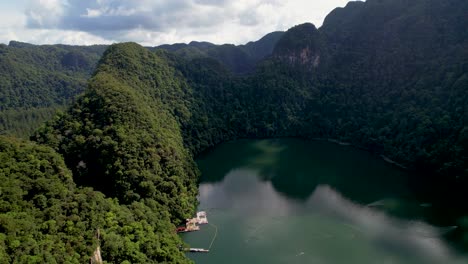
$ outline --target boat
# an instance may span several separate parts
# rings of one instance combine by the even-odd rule
[[[184,250],[191,252],[204,253],[208,253],[209,251],[208,249],[196,248],[189,248]]]
[[[197,231],[200,230],[200,227],[193,224],[188,224],[184,227],[178,227],[176,230],[177,233],[181,233]]]

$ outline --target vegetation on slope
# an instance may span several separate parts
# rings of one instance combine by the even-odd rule
[[[0,134],[27,138],[44,122],[52,118],[58,110],[63,111],[72,103],[76,96],[84,91],[88,79],[92,74],[99,59],[107,47],[103,45],[87,46],[49,45],[39,46],[13,41],[8,45],[0,45],[0,102]],[[245,73],[253,71],[255,64],[262,59],[270,55],[278,39],[282,36],[283,32],[273,32],[257,41],[238,46],[230,45],[216,45],[205,42],[192,42],[187,45],[183,44],[163,45],[155,49],[172,51],[187,59],[213,58],[235,73]]]
[[[347,137],[355,139],[361,137],[359,141],[374,148],[403,164],[429,173],[435,172],[448,180],[456,180],[467,183],[468,177],[468,154],[466,142],[468,94],[466,94],[468,65],[468,36],[463,28],[468,27],[468,20],[465,14],[468,7],[466,1],[453,0],[445,1],[384,1],[372,0],[365,3],[350,3],[346,8],[337,10],[329,15],[320,31],[326,36],[329,58],[326,75],[322,80],[340,88],[334,95],[345,94],[346,98],[340,100],[348,106],[341,112],[342,119],[349,128],[342,129],[341,135],[347,130],[359,131]],[[363,121],[350,121],[359,117]]]
[[[196,204],[195,196],[197,192],[195,184],[198,172],[192,157],[184,147],[179,124],[185,122],[189,116],[184,84],[175,77],[175,72],[169,68],[165,62],[156,55],[137,45],[129,43],[111,46],[106,52],[86,92],[69,111],[41,130],[35,136],[36,141],[50,145],[63,155],[66,163],[73,170],[77,184],[92,186],[110,196],[115,197],[124,203],[149,199],[156,201],[165,208],[176,223],[190,216]]]
[[[6,263],[88,263],[93,251],[100,245],[103,259],[110,263],[188,263],[178,247],[182,243],[173,231],[175,227],[170,222],[169,215],[160,205],[153,201],[136,202],[126,205],[119,205],[117,199],[105,198],[103,194],[90,188],[79,188],[73,182],[71,171],[66,167],[62,157],[50,148],[31,143],[0,137],[0,259]]]
[[[218,61],[223,67],[236,74],[245,74],[253,72],[257,63],[271,55],[277,43],[284,33],[279,31],[270,33],[258,40],[247,43],[247,44],[238,46],[229,44],[217,45],[206,42],[192,42],[188,44],[184,44],[162,45],[155,48],[172,52],[181,57],[188,60],[197,59],[203,59],[210,58]]]
[[[104,233],[115,230],[115,236],[101,236],[104,258],[113,262],[185,261],[177,248],[178,240],[172,232],[173,226],[192,213],[195,206],[197,170],[192,159],[194,155],[221,142],[241,137],[277,137],[332,138],[350,142],[391,158],[407,167],[439,176],[440,181],[454,183],[453,189],[465,196],[468,185],[468,95],[465,90],[468,85],[468,36],[465,31],[468,26],[466,15],[467,4],[462,0],[432,1],[369,0],[364,3],[350,3],[345,9],[337,9],[328,16],[322,28],[317,29],[311,24],[299,25],[286,32],[272,51],[273,55],[260,62],[254,73],[246,76],[236,76],[216,58],[204,55],[212,46],[206,43],[194,43],[187,53],[150,52],[137,44],[120,44],[111,46],[104,55],[86,91],[69,110],[40,129],[33,137],[35,141],[48,145],[62,155],[78,186],[92,186],[95,190],[77,188],[71,180],[61,179],[62,189],[71,200],[79,192],[84,202],[101,201],[103,210],[81,208],[79,201],[70,205],[67,210],[84,210],[82,214],[96,215],[97,222],[77,220],[86,242],[65,244],[67,254],[90,252],[96,245],[94,234],[96,228],[102,228]],[[17,209],[4,209],[3,215],[10,211],[32,216],[28,222],[37,221],[36,227],[49,220],[35,209],[39,200],[53,200],[33,197],[49,190],[33,190],[29,196],[15,196],[18,204],[35,204],[31,207],[23,205]],[[133,221],[149,223],[137,230],[154,230],[154,247],[147,242],[140,244],[142,234],[127,233],[127,224]],[[14,228],[2,227],[5,231],[6,254],[13,256],[16,244]],[[39,166],[14,183],[2,182],[21,187],[14,193],[24,193]],[[100,216],[101,211],[112,212],[119,220],[116,228],[101,223],[109,216]],[[14,142],[32,154],[40,146]],[[13,226],[20,223],[22,218],[14,218],[7,221]],[[142,208],[137,219],[130,217],[136,208]],[[72,216],[68,211],[58,211],[58,215]],[[41,235],[44,230],[21,233]],[[3,174],[8,178],[12,170],[9,166]],[[219,51],[215,57],[224,54],[238,54]],[[106,200],[99,191],[115,200]],[[195,49],[203,56],[192,56]],[[6,149],[6,158],[14,152]],[[29,158],[26,151],[18,156]],[[29,253],[24,256],[35,256],[40,253]],[[53,171],[42,176],[54,176]],[[44,208],[52,208],[53,204],[46,204]],[[31,230],[20,226],[18,230]],[[53,252],[47,248],[41,252]]]
[[[188,145],[200,150],[226,140],[241,137],[262,137],[295,136],[310,138],[332,138],[350,142],[396,161],[427,176],[436,175],[440,181],[468,187],[468,157],[467,144],[468,98],[465,89],[468,85],[468,38],[464,29],[468,24],[464,11],[468,9],[465,2],[454,0],[445,2],[435,1],[376,1],[352,2],[344,8],[333,11],[319,30],[310,24],[299,25],[287,31],[278,42],[271,57],[261,62],[255,73],[245,77],[238,77],[228,74],[221,65],[210,59],[176,59],[174,66],[181,71],[194,91],[197,104],[192,111],[192,119],[188,128],[184,130]]]
[[[38,46],[12,41],[8,46],[0,44],[0,134],[28,137],[39,125],[53,116],[57,109],[64,109],[76,95],[82,92],[86,86],[86,82],[106,47],[102,46],[92,46],[86,47],[58,45],[50,45]]]

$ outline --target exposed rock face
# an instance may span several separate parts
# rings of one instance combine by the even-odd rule
[[[97,248],[94,252],[90,260],[90,263],[93,264],[102,264],[103,262],[101,255],[100,247],[97,247]]]
[[[297,64],[301,66],[305,66],[308,68],[316,68],[320,65],[321,59],[321,55],[323,52],[323,43],[321,35],[318,29],[313,24],[308,23],[296,26],[287,31],[284,36],[280,40],[274,50],[273,56],[291,64]]]

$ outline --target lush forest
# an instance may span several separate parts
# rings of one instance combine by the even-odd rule
[[[39,125],[53,116],[58,109],[65,109],[77,95],[84,91],[87,80],[91,75],[106,46],[99,45],[86,47],[82,46],[51,45],[37,46],[19,42],[11,41],[9,45],[0,45],[0,134],[28,137]]]
[[[177,73],[156,55],[136,44],[129,43],[111,46],[104,55],[98,67],[96,75],[90,80],[88,89],[67,112],[39,130],[33,137],[35,141],[49,145],[63,155],[66,163],[73,170],[77,184],[95,187],[109,196],[116,197],[124,203],[149,199],[164,205],[175,222],[190,216],[195,206],[197,170],[193,159],[188,150],[184,147],[180,124],[187,122],[190,115],[189,109],[190,99],[186,85],[177,78]]]
[[[231,137],[262,137],[295,136],[324,139],[329,138],[352,143],[380,155],[384,155],[406,167],[424,173],[428,176],[435,175],[440,180],[466,186],[468,178],[467,126],[468,116],[468,93],[468,37],[466,31],[468,20],[464,12],[468,9],[467,3],[458,1],[375,1],[352,2],[344,8],[336,10],[329,15],[320,30],[309,24],[299,25],[286,32],[277,44],[271,56],[258,65],[254,74],[241,78],[224,73],[214,61],[197,59],[176,65],[184,74],[195,91],[194,95],[202,102],[207,126],[198,128],[197,132],[206,144],[212,145]],[[193,121],[191,125],[200,126],[203,122]]]
[[[65,111],[77,96],[85,90],[87,83],[104,51],[109,47],[105,45],[83,46],[51,45],[43,45],[39,46],[15,41],[11,41],[8,45],[0,44],[0,135],[7,135],[28,138],[41,124],[50,119],[59,111]],[[206,42],[193,42],[186,44],[163,45],[156,47],[146,47],[150,50],[166,50],[174,53],[183,58],[211,58],[220,62],[222,66],[237,74],[245,74],[254,70],[256,63],[270,55],[276,43],[284,32],[274,32],[268,34],[259,40],[250,42],[244,45],[217,45]]]
[[[102,257],[109,263],[188,263],[178,247],[182,242],[173,231],[175,227],[170,221],[170,217],[158,202],[150,200],[135,201],[124,205],[119,204],[118,199],[106,198],[103,194],[88,187],[78,187],[73,180],[72,173],[67,167],[61,155],[49,147],[0,136],[0,258],[3,263],[89,263],[90,255],[100,245]]]
[[[17,263],[46,262],[86,262],[99,243],[105,260],[114,263],[188,262],[178,248],[181,242],[173,231],[176,224],[192,214],[196,206],[196,183],[199,173],[193,160],[197,154],[222,142],[238,138],[295,137],[344,141],[386,157],[422,175],[419,180],[444,185],[451,190],[443,195],[466,199],[468,186],[468,61],[468,2],[461,0],[369,0],[365,2],[352,2],[331,12],[320,29],[311,24],[298,25],[283,33],[279,32],[243,46],[215,46],[209,43],[195,42],[148,49],[133,43],[116,44],[107,48],[95,69],[101,47],[89,47],[88,53],[69,47],[44,46],[39,53],[21,42],[0,47],[1,72],[16,71],[2,79],[1,98],[2,124],[7,131],[13,122],[32,124],[50,117],[58,106],[65,109],[35,132],[31,138],[34,143],[1,137],[0,182],[0,256]],[[83,89],[85,80],[95,70],[84,93],[76,97]],[[32,66],[39,64],[49,65],[40,71]],[[30,130],[16,131],[19,136],[27,134]],[[17,54],[13,49],[26,49]],[[72,106],[64,108],[73,99]]]
[[[179,43],[170,45],[166,44],[155,47],[154,50],[164,50],[169,51],[183,58],[190,60],[204,58],[210,58],[218,61],[227,69],[236,74],[245,74],[253,72],[257,63],[262,60],[271,55],[277,43],[283,36],[284,32],[279,31],[270,33],[256,41],[252,41],[244,45],[240,45],[236,46],[231,44],[217,45],[207,42],[199,42],[193,41],[188,44]]]

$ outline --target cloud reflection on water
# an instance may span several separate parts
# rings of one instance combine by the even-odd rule
[[[358,230],[373,241],[375,245],[384,251],[393,251],[410,258],[422,259],[427,263],[448,263],[466,263],[456,257],[454,253],[449,249],[441,237],[441,229],[427,224],[420,221],[413,221],[397,219],[372,208],[356,204],[346,198],[329,186],[322,185],[317,187],[307,204],[315,210],[319,210],[321,214],[338,219]]]
[[[253,226],[258,229],[253,230],[246,230],[246,243],[259,243],[279,239],[286,234],[296,232],[298,228],[287,224],[276,224],[271,221],[278,219],[285,223],[291,217],[303,214],[308,215],[313,215],[317,221],[310,224],[324,227],[323,222],[328,222],[327,230],[335,233],[329,234],[324,238],[335,239],[335,245],[341,245],[349,243],[367,244],[389,258],[383,259],[381,263],[399,263],[449,264],[468,263],[452,252],[441,236],[447,229],[435,227],[421,221],[400,219],[389,215],[373,207],[358,204],[345,197],[336,190],[327,185],[318,185],[309,199],[305,201],[289,198],[276,190],[270,181],[261,180],[259,172],[251,169],[235,169],[226,174],[222,182],[201,184],[199,197],[204,209],[219,209],[227,211],[247,226]],[[343,234],[338,233],[344,228],[339,226],[340,224],[353,229],[353,233],[358,233],[360,241],[344,241]],[[303,236],[314,235],[303,232]],[[319,232],[320,230],[307,230],[313,232]]]
[[[281,195],[275,190],[270,181],[259,181],[259,172],[249,169],[237,169],[229,172],[222,182],[213,184],[202,184],[199,189],[199,200],[206,201],[205,204],[208,208],[229,208],[229,210],[233,210],[254,215],[260,212],[263,215],[269,215],[273,214],[286,216],[293,210],[293,206],[289,199],[285,196]]]

